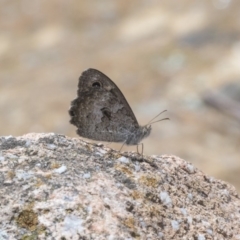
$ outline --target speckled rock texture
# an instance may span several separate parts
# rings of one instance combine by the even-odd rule
[[[84,142],[80,139],[74,139],[55,134],[30,134],[20,137],[0,137],[0,239],[115,239],[191,239],[195,240],[214,239],[240,239],[240,200],[235,190],[231,185],[206,175],[191,164],[175,156],[142,156],[135,153],[120,153],[109,148]]]

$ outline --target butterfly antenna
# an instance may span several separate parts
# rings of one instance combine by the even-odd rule
[[[158,116],[167,111],[168,110],[164,110],[161,112],[147,123],[146,125],[150,125],[154,119],[156,119]]]
[[[150,123],[148,124],[147,125],[153,124],[164,120],[171,120],[168,118],[164,118]]]

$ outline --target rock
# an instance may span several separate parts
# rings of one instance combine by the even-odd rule
[[[0,137],[0,239],[121,239],[235,239],[240,239],[240,199],[234,188],[225,182],[209,177],[189,163],[175,156],[142,156],[135,153],[121,153],[102,146],[88,143],[83,141],[79,138],[73,139],[58,134],[30,134],[20,137]]]

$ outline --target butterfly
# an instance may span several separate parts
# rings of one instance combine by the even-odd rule
[[[77,127],[77,134],[82,137],[94,140],[110,142],[121,142],[127,145],[138,145],[142,140],[150,135],[151,131],[151,125],[153,120],[166,110],[159,114],[147,124],[143,126],[140,126],[132,110],[124,96],[120,90],[113,81],[100,71],[90,68],[82,73],[79,79],[78,85],[77,98],[72,101],[69,111],[70,118],[70,123]],[[156,122],[168,119],[167,117]]]

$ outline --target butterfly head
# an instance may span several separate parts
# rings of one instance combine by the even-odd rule
[[[141,139],[148,137],[150,135],[152,127],[151,129],[151,125],[147,125],[142,127],[141,126],[142,132],[142,133],[143,138]]]

